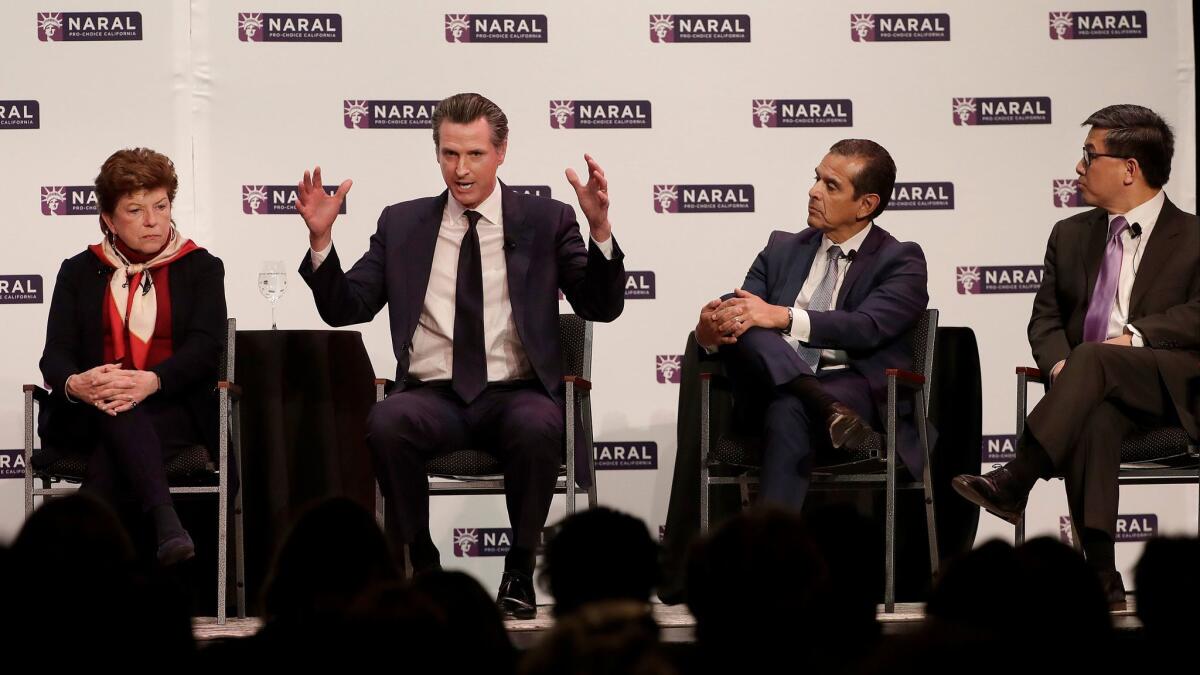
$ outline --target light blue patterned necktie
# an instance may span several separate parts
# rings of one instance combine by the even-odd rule
[[[833,308],[833,294],[839,274],[839,260],[846,257],[839,246],[833,245],[827,251],[828,260],[825,273],[807,306],[808,311],[827,311]],[[820,358],[820,349],[805,346],[801,343],[797,347],[797,351],[801,358],[815,374]]]

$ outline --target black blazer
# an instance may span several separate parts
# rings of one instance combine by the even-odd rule
[[[215,450],[217,440],[216,397],[214,393],[225,336],[227,312],[223,284],[224,271],[222,261],[204,250],[197,250],[172,263],[168,270],[172,320],[172,356],[150,369],[160,377],[162,388],[155,396],[177,401],[189,409],[210,450]],[[52,397],[39,413],[39,434],[50,442],[73,445],[94,443],[85,414],[91,410],[65,399],[65,381],[70,376],[103,364],[103,304],[106,290],[113,268],[103,263],[88,249],[62,262],[55,284],[48,319],[45,348],[39,365]]]
[[[577,314],[588,320],[605,322],[615,320],[623,310],[625,274],[622,254],[614,239],[612,260],[606,260],[598,250],[585,248],[572,207],[552,199],[516,194],[501,183],[504,230],[506,241],[506,268],[514,321],[526,354],[539,380],[552,397],[561,398],[561,360],[558,324],[558,289],[562,290]],[[314,271],[307,251],[298,270],[312,290],[319,314],[329,325],[340,326],[370,321],[387,303],[394,351],[397,361],[396,381],[401,387],[407,375],[412,339],[422,310],[447,194],[390,205],[383,210],[368,250],[349,271],[343,272],[335,246],[325,261]]]
[[[1185,429],[1193,439],[1200,439],[1200,358],[1200,219],[1183,211],[1166,199],[1146,246],[1131,292],[1129,322],[1143,334],[1146,346],[1154,350],[1161,377]],[[1104,254],[1108,224],[1105,210],[1096,208],[1057,222],[1049,237],[1045,259],[1045,274],[1035,298],[1027,333],[1038,368],[1048,374],[1058,361],[1068,358],[1070,352],[1082,342],[1086,312]]]

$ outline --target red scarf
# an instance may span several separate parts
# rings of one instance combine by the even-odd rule
[[[168,242],[160,252],[149,255],[136,253],[118,241],[115,247],[107,238],[89,248],[103,263],[115,268],[108,285],[103,308],[105,363],[120,362],[124,368],[144,370],[160,363],[172,354],[171,315],[169,284],[169,264],[200,248],[189,239],[183,239],[173,226]]]

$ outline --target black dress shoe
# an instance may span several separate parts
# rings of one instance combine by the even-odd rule
[[[511,570],[504,572],[497,597],[497,604],[501,612],[502,616],[525,620],[532,619],[536,617],[536,599],[531,575],[523,572]]]
[[[828,431],[832,446],[836,449],[843,448],[850,451],[858,449],[864,442],[872,430],[860,416],[842,403],[834,403],[831,408],[831,412],[827,419]]]
[[[1126,597],[1126,593],[1120,573],[1114,570],[1102,570],[1098,572],[1103,590],[1105,594],[1110,611],[1125,611],[1127,608]]]
[[[952,480],[952,485],[956,492],[969,501],[983,508],[989,512],[1015,525],[1022,519],[1028,500],[1028,491],[1019,486],[1016,479],[1007,468],[1002,467],[980,476],[965,474],[957,476]]]

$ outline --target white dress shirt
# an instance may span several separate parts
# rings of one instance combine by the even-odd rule
[[[1107,220],[1109,226],[1118,215],[1123,215],[1130,226],[1121,233],[1123,253],[1117,289],[1117,295],[1109,321],[1106,338],[1112,338],[1127,332],[1132,334],[1133,346],[1144,347],[1144,340],[1134,327],[1128,323],[1132,289],[1141,260],[1165,201],[1165,193],[1160,190],[1155,196],[1124,214],[1109,214]],[[1140,236],[1135,237],[1131,227],[1136,223],[1140,226],[1141,232]]]
[[[462,240],[468,229],[468,222],[464,214],[467,209],[450,195],[444,210],[436,244],[426,293],[412,342],[409,375],[421,381],[451,380],[453,372],[453,343],[458,260]],[[513,317],[507,274],[501,187],[498,180],[490,195],[474,209],[482,215],[477,225],[482,265],[484,335],[488,382],[496,382],[532,378],[534,374],[516,329]],[[327,258],[333,242],[322,251],[309,250],[314,271]],[[591,242],[610,260],[613,244],[611,237],[604,242]]]
[[[834,245],[840,246],[843,255],[848,256],[859,249],[872,229],[874,224],[869,223],[865,228],[841,244],[836,244],[826,236],[822,236],[820,246],[814,258],[807,277],[795,301],[793,308],[793,319],[790,333],[784,333],[785,340],[795,348],[801,343],[806,343],[810,337],[811,323],[807,310],[808,305],[826,272],[828,262],[827,251]],[[821,351],[818,369],[832,369],[845,368],[850,360],[845,350],[825,349]],[[838,273],[832,295],[834,306],[831,310],[836,308],[837,299],[849,268],[854,261],[850,258],[842,258],[839,262]]]

